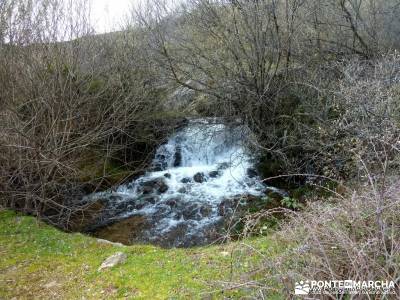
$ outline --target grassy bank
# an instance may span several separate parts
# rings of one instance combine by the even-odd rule
[[[223,286],[235,281],[267,256],[274,256],[285,248],[271,237],[262,237],[243,243],[231,243],[222,245],[188,249],[163,249],[147,245],[119,246],[103,243],[93,238],[79,234],[68,234],[44,224],[31,217],[23,216],[4,210],[0,215],[0,299],[10,299],[14,297],[18,299],[121,299],[185,299],[200,298],[211,299],[226,296],[238,298],[247,292],[237,287],[223,292],[218,290]],[[108,257],[118,251],[124,252],[129,256],[126,263],[108,270],[98,271],[99,266]],[[251,248],[257,248],[257,255]]]

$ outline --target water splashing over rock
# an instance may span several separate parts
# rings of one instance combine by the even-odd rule
[[[89,196],[93,199],[107,198],[110,215],[103,218],[103,224],[113,223],[117,226],[116,220],[126,220],[130,218],[145,220],[145,225],[140,226],[140,231],[132,235],[132,241],[148,242],[166,246],[189,246],[205,244],[214,241],[218,236],[218,229],[226,216],[224,212],[232,208],[225,207],[231,202],[227,200],[249,195],[261,196],[266,188],[262,183],[253,168],[253,157],[244,144],[248,142],[249,132],[244,126],[228,126],[215,119],[191,120],[188,125],[176,132],[168,141],[157,149],[151,168],[145,175],[130,183],[119,187],[115,193],[102,193]]]

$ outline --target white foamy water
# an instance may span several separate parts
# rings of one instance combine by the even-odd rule
[[[221,222],[222,217],[220,204],[226,199],[247,195],[261,195],[266,188],[252,170],[253,166],[253,158],[247,149],[245,144],[250,132],[241,126],[227,126],[214,119],[191,120],[192,121],[169,138],[168,142],[158,148],[153,163],[152,170],[133,182],[119,187],[116,192],[121,197],[117,202],[129,201],[132,205],[120,216],[121,218],[137,214],[146,216],[150,221],[151,226],[143,232],[142,239],[149,242],[164,239],[175,239],[174,246],[190,245],[193,238],[200,238],[206,231],[210,231],[214,225]]]

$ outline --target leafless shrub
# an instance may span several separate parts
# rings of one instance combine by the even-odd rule
[[[398,144],[399,136],[398,120],[399,82],[399,57],[395,53],[375,61],[353,60],[334,65],[332,69],[340,73],[339,80],[323,85],[325,77],[319,77],[321,85],[309,84],[310,88],[316,91],[317,97],[305,102],[305,112],[314,118],[313,123],[298,121],[298,128],[303,134],[287,134],[287,145],[300,144],[314,154],[307,159],[315,159],[327,176],[338,177],[339,172],[347,171],[349,180],[342,180],[347,192],[331,191],[335,195],[328,199],[310,199],[304,209],[300,211],[278,208],[262,211],[249,216],[245,231],[253,234],[262,226],[265,221],[277,215],[285,215],[286,220],[276,232],[272,234],[272,239],[277,240],[279,252],[272,255],[250,244],[244,255],[261,258],[262,263],[255,263],[249,271],[233,277],[231,281],[222,283],[221,289],[245,291],[246,295],[251,295],[255,298],[266,299],[273,295],[280,294],[291,300],[293,296],[295,282],[302,280],[387,280],[396,282],[396,295],[385,295],[381,299],[396,299],[399,295],[400,270],[398,264],[400,253],[399,219],[400,194],[397,174],[399,154]],[[238,254],[232,261],[233,266],[240,264],[246,259]],[[325,299],[345,299],[345,295],[325,295]],[[353,299],[363,299],[362,296],[353,295]]]
[[[52,215],[51,221],[65,227],[72,213],[85,208],[77,205],[83,194],[112,185],[143,169],[154,148],[174,124],[163,112],[158,96],[161,91],[155,82],[151,62],[147,59],[133,30],[101,36],[90,36],[90,25],[87,18],[86,3],[75,2],[69,6],[63,1],[40,1],[33,3],[29,1],[7,1],[1,6],[2,17],[7,27],[2,27],[3,39],[0,45],[0,129],[0,185],[2,205],[30,213]],[[131,173],[123,172],[126,163],[131,163]]]
[[[300,0],[274,1],[183,1],[171,5],[169,1],[151,0],[138,14],[139,25],[144,29],[149,47],[161,69],[170,82],[192,90],[196,95],[193,106],[202,114],[224,116],[228,118],[239,118],[251,128],[257,138],[257,145],[270,161],[278,161],[281,167],[274,172],[295,173],[324,173],[329,176],[344,177],[356,168],[350,164],[351,148],[343,140],[344,131],[340,126],[342,112],[352,109],[348,98],[353,82],[359,77],[350,78],[344,74],[358,64],[364,71],[364,76],[371,76],[382,82],[389,79],[378,72],[380,59],[397,63],[394,56],[381,59],[381,55],[389,53],[399,47],[398,41],[393,37],[398,30],[396,17],[400,8],[395,1],[356,1],[350,0],[336,1]],[[380,88],[380,98],[390,92]],[[368,84],[369,90],[375,88]],[[353,132],[347,136],[355,137]],[[366,67],[371,63],[375,67]]]
[[[349,178],[362,173],[363,166],[359,164],[361,158],[367,164],[368,168],[381,167],[380,157],[388,157],[387,163],[393,167],[398,166],[398,158],[397,143],[399,136],[399,119],[397,108],[400,99],[399,86],[399,58],[397,54],[385,56],[375,60],[360,60],[356,58],[351,60],[322,66],[319,70],[309,71],[305,81],[294,79],[294,83],[300,87],[303,94],[301,103],[291,116],[279,116],[286,119],[287,130],[281,145],[282,153],[293,159],[288,162],[290,173],[301,173],[305,169],[309,173],[321,174],[333,178]],[[302,157],[289,154],[294,150],[299,152],[302,148]]]
[[[290,265],[289,277],[294,281],[300,279],[308,278],[320,280],[345,279],[360,280],[391,280],[397,283],[400,275],[397,262],[400,254],[398,212],[400,203],[399,199],[398,183],[394,182],[382,193],[378,193],[375,186],[371,186],[369,190],[362,192],[355,192],[349,198],[337,199],[335,204],[319,203],[314,203],[309,207],[310,211],[303,213],[301,217],[294,218],[283,231],[286,237],[297,243],[299,251],[292,253],[287,257],[288,261],[284,262],[286,266]]]
[[[303,211],[297,212],[286,209],[273,209],[255,214],[253,218],[249,218],[248,227],[252,228],[260,219],[283,213],[288,218],[269,240],[275,240],[278,246],[269,245],[272,250],[267,252],[245,242],[233,251],[232,264],[237,265],[242,264],[250,256],[258,257],[257,263],[252,266],[247,273],[241,273],[232,277],[229,282],[220,282],[219,288],[226,291],[235,290],[241,290],[258,299],[267,299],[271,296],[278,294],[288,299],[293,299],[295,282],[310,280],[325,280],[386,281],[392,281],[396,284],[395,294],[381,295],[379,299],[395,299],[400,293],[399,285],[400,271],[398,262],[400,255],[400,224],[399,220],[400,198],[397,176],[389,176],[383,173],[378,177],[368,173],[368,182],[353,189],[349,189],[349,193],[342,196],[310,202]],[[347,299],[345,295],[327,294],[317,298],[330,299]],[[350,299],[365,299],[358,295],[352,295]],[[245,256],[239,255],[246,247]],[[375,297],[364,295],[367,300]]]

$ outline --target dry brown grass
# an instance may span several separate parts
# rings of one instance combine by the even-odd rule
[[[337,198],[330,202],[319,202],[310,204],[308,211],[292,218],[282,231],[286,239],[293,241],[299,246],[291,256],[292,265],[290,269],[294,272],[289,276],[295,279],[305,279],[328,280],[336,279],[369,280],[392,280],[397,283],[400,278],[400,270],[398,265],[400,257],[400,218],[399,214],[400,208],[400,197],[399,180],[379,189],[376,185],[369,186],[359,192],[355,191],[347,197]]]
[[[336,194],[333,198],[309,202],[303,211],[297,212],[285,209],[275,209],[262,212],[255,216],[259,218],[273,215],[277,213],[286,214],[287,220],[273,237],[281,245],[286,245],[280,254],[274,257],[265,254],[263,264],[255,265],[251,271],[242,275],[243,281],[232,285],[240,287],[246,286],[253,291],[256,298],[267,299],[272,295],[270,291],[277,291],[284,298],[293,299],[294,287],[295,282],[303,280],[345,280],[366,281],[371,280],[378,281],[382,280],[394,281],[396,285],[396,294],[375,296],[371,295],[351,295],[330,295],[318,296],[314,299],[398,299],[400,292],[398,283],[400,279],[400,198],[399,177],[393,177],[388,179],[384,176],[367,176],[368,180],[363,184],[356,184],[357,188],[348,189],[347,193],[343,196]],[[253,255],[263,255],[263,251],[259,249],[253,249]],[[254,226],[254,220],[249,224]]]

